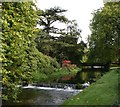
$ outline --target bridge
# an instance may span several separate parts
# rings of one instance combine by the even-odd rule
[[[109,68],[109,63],[81,63],[82,68],[82,72],[83,70],[86,71],[84,70],[90,71],[99,70],[103,71],[107,71]]]

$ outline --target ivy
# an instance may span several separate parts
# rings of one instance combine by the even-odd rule
[[[36,9],[37,9],[33,2],[5,2],[3,3],[2,4],[2,36],[0,39],[0,43],[2,44],[2,48],[0,48],[1,54],[2,52],[1,56],[0,61],[2,61],[2,68],[3,82],[2,80],[3,86],[3,100],[17,100],[17,95],[19,91],[19,87],[18,89],[17,85],[21,84],[25,81],[28,83],[32,82],[32,72],[40,71],[42,67],[43,68],[52,66],[53,60],[52,62],[53,59],[49,57],[44,55],[36,49],[36,44],[34,41],[36,37],[37,28],[36,28],[38,16],[37,15]],[[59,65],[56,61],[55,64],[57,68]]]

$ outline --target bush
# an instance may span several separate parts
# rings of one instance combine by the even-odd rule
[[[33,79],[33,81],[36,82],[43,82],[49,77],[45,74],[40,72],[34,72],[32,73]]]
[[[78,83],[76,86],[76,89],[82,89],[83,88],[82,84]]]

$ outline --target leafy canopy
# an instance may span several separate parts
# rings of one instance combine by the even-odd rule
[[[118,55],[116,54],[120,47],[120,2],[115,2],[117,3],[109,2],[111,3],[106,3],[102,9],[99,9],[93,13],[93,17],[91,25],[90,25],[92,33],[90,37],[88,38],[89,40],[90,53],[89,56],[89,61],[96,62],[109,62],[118,60],[118,59],[120,56],[116,56]]]

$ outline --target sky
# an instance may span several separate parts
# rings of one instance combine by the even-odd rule
[[[76,20],[80,29],[82,30],[81,35],[83,41],[86,42],[87,40],[88,35],[92,34],[91,33],[90,29],[89,28],[90,20],[92,19],[92,15],[91,13],[95,10],[99,9],[99,8],[103,7],[104,3],[103,5],[103,0],[36,0],[37,2],[36,4],[38,8],[42,9],[43,10],[48,9],[52,7],[58,6],[62,8],[63,9],[67,10],[68,11],[63,14],[70,20]],[[61,27],[63,26],[61,25],[56,25]]]

